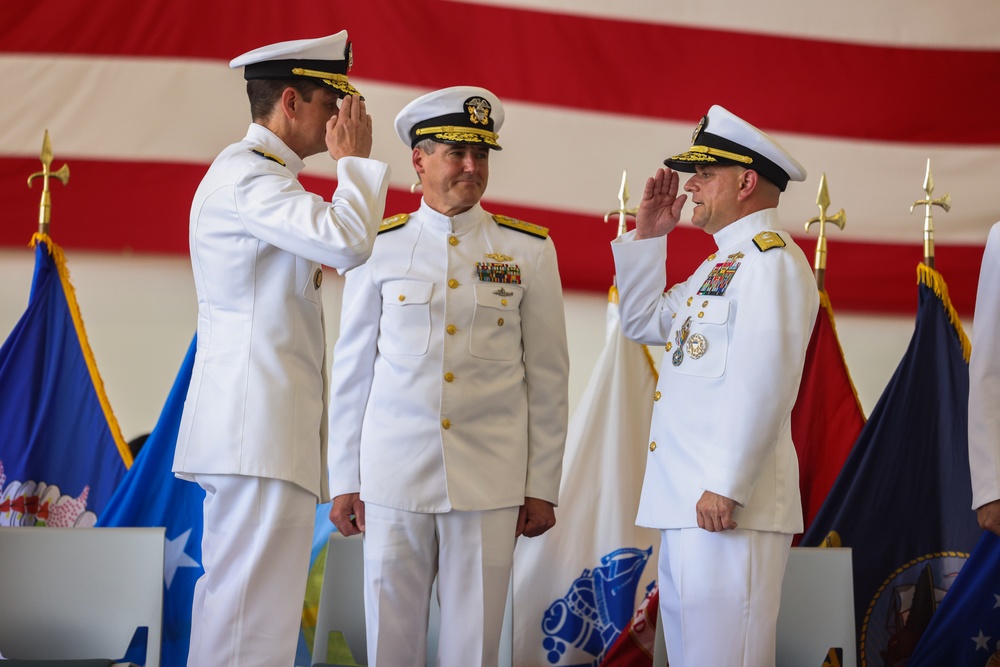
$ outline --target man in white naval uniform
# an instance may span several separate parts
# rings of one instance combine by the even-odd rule
[[[969,366],[970,380],[968,441],[973,493],[973,507],[976,511],[980,527],[1000,535],[1000,335],[1000,297],[997,292],[1000,287],[1000,223],[995,223],[990,231],[983,256],[975,307],[972,350]]]
[[[444,667],[495,666],[516,536],[538,536],[554,524],[567,422],[568,357],[563,302],[555,250],[545,228],[485,212],[479,203],[487,184],[490,150],[500,150],[496,137],[504,118],[500,101],[486,89],[464,86],[432,92],[408,104],[396,118],[396,132],[412,152],[412,162],[424,189],[420,210],[384,220],[370,262],[347,273],[340,330],[331,377],[331,519],[345,536],[364,531],[365,591],[369,665],[387,667],[425,664],[429,598],[436,575],[441,614],[438,664]]]
[[[212,164],[194,196],[190,218],[190,247],[199,307],[195,364],[180,427],[173,469],[178,476],[196,481],[206,490],[202,554],[205,572],[195,587],[189,666],[291,667],[294,662],[317,500],[328,500],[326,464],[326,347],[320,286],[323,264],[344,272],[368,259],[384,209],[389,170],[386,164],[371,159],[371,120],[357,91],[347,82],[352,52],[345,30],[329,37],[272,44],[237,57],[229,66],[244,68],[253,121],[244,139],[226,148]],[[325,151],[337,161],[338,185],[331,202],[304,190],[297,179],[305,157]]]
[[[638,525],[661,529],[662,539],[658,569],[661,610],[670,667],[764,667],[775,663],[775,632],[782,577],[793,534],[802,530],[797,461],[790,433],[790,418],[817,309],[819,295],[806,257],[780,227],[776,207],[788,180],[804,181],[806,171],[772,138],[719,106],[713,106],[696,130],[691,149],[664,162],[669,166],[693,174],[684,186],[695,204],[692,222],[714,237],[718,247],[687,280],[665,290],[666,235],[676,226],[687,195],[678,195],[678,172],[662,168],[646,183],[634,230],[613,242],[623,333],[639,343],[665,345],[651,425],[648,457],[637,520]]]

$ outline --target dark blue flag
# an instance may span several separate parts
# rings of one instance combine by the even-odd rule
[[[92,526],[98,520],[133,459],[111,410],[87,338],[61,249],[45,234],[36,234],[31,241],[37,257],[27,308],[0,350],[0,525]]]
[[[164,594],[161,664],[167,667],[181,667],[186,664],[190,638],[192,602],[195,583],[202,573],[201,556],[203,489],[197,484],[176,478],[171,471],[180,420],[193,366],[196,344],[192,341],[157,423],[147,439],[97,525],[104,526],[165,527]]]
[[[908,667],[983,667],[989,665],[1000,665],[1000,538],[985,530],[980,540],[933,617],[908,663]]]
[[[947,286],[939,273],[923,265],[919,265],[919,303],[914,334],[906,352],[869,419],[821,509],[801,541],[804,546],[841,546],[853,549],[855,616],[858,635],[858,664],[862,667],[903,667],[940,602],[958,574],[980,534],[972,503],[967,444],[968,356],[970,345],[947,295]]]

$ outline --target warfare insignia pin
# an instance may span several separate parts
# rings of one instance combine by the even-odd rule
[[[484,256],[497,262],[508,262],[513,260],[513,258],[509,256],[499,253],[485,253]]]
[[[496,295],[502,297],[508,297],[513,295],[515,293],[507,291],[504,287],[503,289],[502,287],[498,290],[492,293]]]

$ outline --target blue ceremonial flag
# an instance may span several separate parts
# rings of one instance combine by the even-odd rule
[[[164,594],[161,664],[167,667],[186,665],[190,637],[192,604],[195,583],[202,573],[201,556],[203,489],[197,484],[176,478],[171,471],[180,420],[193,367],[195,344],[193,339],[158,421],[99,521],[99,526],[165,527]]]
[[[1000,537],[985,530],[981,538],[931,620],[906,667],[982,667],[988,665],[1000,665]]]
[[[27,308],[0,350],[0,525],[94,526],[133,459],[112,412],[88,342],[61,248],[46,234],[36,232],[31,241],[37,259]]]
[[[967,440],[968,358],[971,347],[949,298],[943,276],[925,265],[918,266],[919,302],[915,329],[910,345],[861,433],[829,495],[801,542],[805,546],[841,546],[853,549],[855,615],[860,666],[905,665],[940,602],[958,574],[980,534],[972,503]]]

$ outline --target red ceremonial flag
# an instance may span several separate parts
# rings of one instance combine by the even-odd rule
[[[606,654],[604,660],[600,663],[601,667],[652,667],[658,616],[658,585],[650,591],[638,608],[628,626],[618,637]]]
[[[835,328],[832,308],[826,291],[820,290],[821,304],[807,352],[799,393],[791,417],[792,434],[799,461],[800,488],[804,521],[804,531],[808,529],[830,490],[865,423],[865,417],[847,367]],[[802,535],[796,535],[792,545],[798,545]]]

